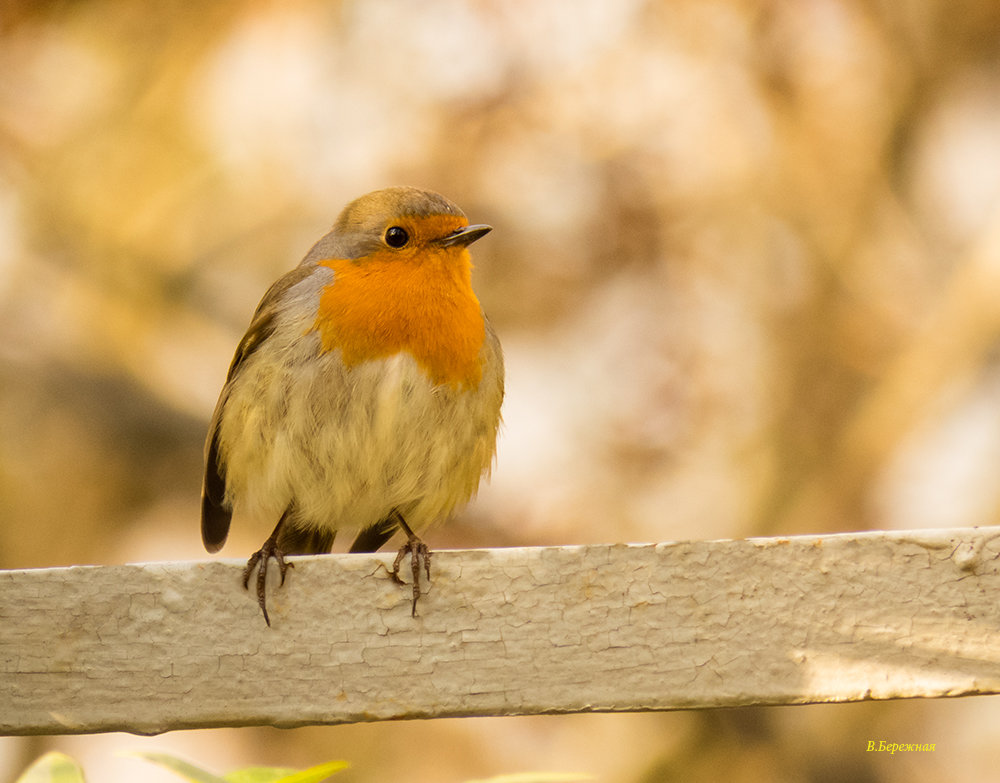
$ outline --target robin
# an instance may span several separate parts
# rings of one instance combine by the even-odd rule
[[[430,578],[430,553],[417,534],[470,500],[493,463],[505,375],[500,344],[472,288],[469,245],[492,230],[488,225],[472,225],[457,206],[436,192],[396,186],[370,193],[350,203],[297,267],[276,281],[263,297],[235,353],[209,427],[202,498],[202,538],[208,552],[218,552],[226,540],[235,508],[253,518],[278,520],[271,535],[249,559],[243,575],[246,589],[255,568],[257,601],[269,626],[265,588],[268,560],[275,559],[283,585],[290,555],[328,553],[339,530],[357,533],[350,552],[375,552],[399,530],[407,537],[389,573],[401,585],[400,566],[407,553],[411,556],[413,616],[420,593],[420,571]]]

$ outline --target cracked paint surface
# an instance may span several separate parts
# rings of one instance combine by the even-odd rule
[[[435,552],[432,579],[416,618],[410,617],[409,592],[388,580],[375,555],[348,555],[300,558],[285,587],[271,586],[273,628],[266,627],[240,581],[242,562],[220,561],[0,572],[0,731],[14,733],[128,730],[142,734],[181,728],[270,724],[282,726],[436,716],[530,714],[592,710],[638,710],[971,694],[1000,691],[1000,534],[995,528],[657,544]]]

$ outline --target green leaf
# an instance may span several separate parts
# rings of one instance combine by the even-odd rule
[[[151,752],[134,752],[121,755],[138,757],[166,768],[185,778],[191,783],[320,783],[333,774],[349,766],[346,761],[333,761],[300,771],[289,768],[261,767],[249,767],[234,771],[222,777],[217,776],[182,759],[166,754]]]
[[[185,778],[191,783],[228,783],[225,779],[217,776],[186,761],[168,754],[142,751],[118,754],[124,756],[130,756],[140,758],[163,767]]]
[[[280,779],[277,783],[320,783],[336,773],[350,766],[348,762],[339,760],[325,763],[297,772]]]
[[[592,775],[581,773],[541,772],[524,772],[520,773],[505,774],[485,779],[467,781],[466,783],[580,783],[584,781],[591,781],[595,779]]]
[[[295,774],[296,770],[291,768],[259,767],[248,767],[226,774],[224,777],[228,783],[276,783],[291,774]]]
[[[38,758],[14,783],[84,783],[85,780],[83,770],[71,757],[59,752],[49,752]]]

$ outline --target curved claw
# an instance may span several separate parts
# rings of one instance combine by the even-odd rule
[[[266,606],[266,580],[267,566],[270,559],[274,558],[278,564],[281,580],[280,585],[284,584],[287,569],[294,567],[294,563],[286,562],[285,553],[276,545],[276,537],[272,536],[266,541],[262,547],[249,558],[243,573],[243,584],[245,589],[249,590],[249,580],[254,568],[258,569],[256,584],[257,599],[267,625],[271,625]]]
[[[427,580],[430,581],[430,566],[431,552],[425,543],[415,535],[400,517],[399,521],[402,528],[407,534],[408,540],[399,550],[389,574],[397,584],[406,584],[399,576],[401,563],[408,553],[411,558],[411,568],[413,579],[411,616],[416,618],[416,606],[421,593],[420,581],[421,563]]]

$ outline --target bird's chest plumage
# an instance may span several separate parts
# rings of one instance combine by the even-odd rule
[[[320,263],[334,271],[334,281],[325,286],[320,296],[315,325],[324,352],[339,351],[341,359],[347,367],[404,353],[411,355],[433,384],[471,390],[477,387],[482,377],[480,352],[486,334],[480,305],[471,287],[469,263],[451,264],[444,257],[428,252],[418,261],[407,259],[367,259],[363,264],[347,260],[328,260]]]
[[[272,517],[293,503],[303,518],[316,526],[361,528],[382,519],[392,508],[402,508],[414,529],[447,515],[457,505],[469,499],[492,460],[502,396],[502,361],[494,337],[488,335],[477,300],[472,318],[469,299],[439,281],[436,289],[421,281],[421,299],[437,295],[437,302],[416,301],[403,276],[393,275],[392,292],[380,287],[380,296],[364,295],[367,283],[335,268],[309,307],[299,307],[297,317],[284,319],[269,340],[274,350],[256,352],[232,387],[221,427],[221,443],[232,471],[227,476],[227,494],[255,516]]]

